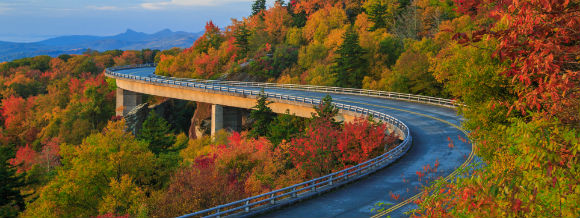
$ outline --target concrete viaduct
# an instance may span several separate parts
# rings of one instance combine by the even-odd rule
[[[403,213],[416,207],[412,202],[421,193],[419,188],[426,180],[419,181],[416,172],[421,172],[426,165],[434,166],[438,162],[438,171],[429,176],[452,178],[458,174],[457,169],[470,163],[474,157],[471,143],[456,139],[467,138],[466,133],[460,126],[463,118],[456,113],[454,101],[430,97],[378,91],[315,86],[307,86],[225,81],[213,81],[163,77],[154,75],[155,67],[151,65],[107,69],[106,76],[116,78],[118,115],[123,115],[142,101],[141,94],[146,94],[213,104],[212,105],[212,133],[224,127],[235,129],[241,118],[236,108],[253,108],[257,94],[261,89],[268,93],[271,109],[277,113],[283,113],[288,110],[298,116],[309,117],[314,111],[313,107],[327,94],[331,95],[336,106],[340,108],[340,119],[350,121],[362,115],[371,115],[388,123],[390,131],[397,131],[404,141],[396,150],[348,170],[340,174],[350,174],[356,172],[354,180],[339,180],[339,175],[332,175],[310,181],[287,188],[285,192],[274,192],[236,202],[188,215],[217,217],[230,215],[224,211],[237,211],[234,217],[263,215],[269,217],[376,217],[388,215],[395,217],[408,216]],[[378,214],[370,210],[379,202],[391,204],[386,211]],[[401,196],[397,199],[392,199],[391,193]],[[454,146],[448,146],[451,140]]]
[[[117,106],[116,115],[121,116],[125,115],[134,108],[142,103],[142,94],[146,94],[171,98],[212,104],[211,127],[212,135],[219,130],[226,127],[230,129],[239,131],[241,127],[242,117],[239,108],[250,109],[256,105],[256,99],[241,94],[231,93],[225,94],[219,91],[207,90],[183,89],[179,87],[171,86],[160,86],[150,83],[137,82],[129,80],[121,80],[117,80],[116,102]],[[274,100],[269,106],[275,113],[285,113],[288,109],[292,115],[309,118],[315,111],[312,105],[291,103],[283,101]],[[353,113],[344,112],[339,115],[338,119],[348,121],[352,121],[357,116]]]

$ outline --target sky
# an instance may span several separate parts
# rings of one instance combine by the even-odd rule
[[[251,6],[254,0],[0,0],[0,41],[25,42],[39,41],[48,38],[65,35],[88,35],[107,36],[122,33],[129,29],[139,32],[152,33],[165,29],[170,29],[174,31],[198,32],[203,31],[206,22],[210,20],[222,28],[231,23],[231,18],[241,19],[251,14]],[[273,5],[273,0],[269,0],[267,5]]]

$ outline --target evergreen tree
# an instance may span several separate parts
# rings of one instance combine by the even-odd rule
[[[287,5],[287,9],[289,14],[292,16],[292,25],[290,26],[301,28],[305,26],[307,20],[307,16],[305,12],[303,11],[296,13],[295,10],[296,1],[290,1]]]
[[[245,56],[247,54],[249,45],[249,38],[251,34],[249,30],[247,28],[245,24],[243,24],[239,26],[239,28],[234,32],[234,36],[236,40],[235,43],[237,47],[241,49],[240,51],[241,57]]]
[[[20,192],[20,188],[25,185],[23,178],[24,174],[16,175],[16,169],[8,163],[8,159],[12,157],[13,152],[10,148],[4,147],[0,147],[0,217],[17,217],[18,213],[23,210],[25,206],[24,199]]]
[[[252,8],[252,13],[251,15],[253,16],[260,13],[262,11],[266,9],[266,1],[264,0],[257,0],[253,3]]]
[[[316,114],[313,114],[313,119],[325,119],[330,120],[333,124],[338,125],[339,125],[343,122],[337,122],[334,118],[338,113],[339,109],[335,106],[332,103],[332,98],[330,95],[326,95],[322,100],[320,105],[316,108],[315,107]]]
[[[367,66],[367,60],[362,56],[367,52],[359,45],[358,34],[352,27],[343,35],[343,42],[336,52],[339,56],[334,61],[333,71],[337,76],[337,85],[341,87],[356,88],[362,87],[362,80],[366,74]]]
[[[381,0],[377,1],[372,1],[371,5],[367,8],[368,18],[375,24],[371,27],[371,31],[373,31],[379,28],[385,28],[386,26],[385,18],[386,12],[386,5],[381,4]]]
[[[149,148],[153,153],[158,154],[165,151],[174,144],[176,140],[176,136],[172,133],[171,128],[168,122],[161,117],[155,112],[152,112],[143,123],[141,131],[138,136],[138,138],[149,143]]]
[[[394,65],[404,51],[405,51],[404,44],[403,40],[397,37],[390,36],[380,41],[379,46],[379,52],[383,54],[386,54],[387,56],[386,64],[389,68]]]
[[[366,6],[365,8],[368,15],[370,21],[374,23],[370,30],[371,31],[381,28],[391,28],[395,20],[395,17],[398,12],[400,5],[398,1],[394,0],[370,0],[365,4]]]
[[[279,114],[276,118],[270,125],[269,139],[275,147],[284,140],[289,141],[297,136],[303,131],[304,127],[304,123],[302,118],[289,114],[291,113],[287,109],[285,114]]]
[[[250,114],[250,118],[254,120],[253,126],[249,133],[251,137],[267,136],[269,127],[273,120],[275,115],[272,110],[267,106],[272,102],[267,102],[267,97],[262,89],[262,92],[257,100],[257,104],[253,108]]]

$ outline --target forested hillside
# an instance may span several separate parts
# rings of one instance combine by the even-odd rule
[[[111,119],[115,120],[115,81],[106,80],[102,73],[105,68],[117,65],[135,64],[153,61],[157,51],[148,50],[138,51],[124,51],[117,50],[100,53],[95,52],[78,55],[62,55],[56,58],[45,56],[21,59],[0,64],[0,99],[2,107],[0,108],[1,120],[0,134],[2,186],[2,203],[0,207],[0,216],[9,217],[17,215],[19,211],[25,209],[25,204],[37,198],[44,185],[48,184],[54,178],[67,178],[67,176],[58,173],[66,161],[65,154],[68,145],[79,145],[87,136],[101,131]]]
[[[295,117],[288,113],[277,115],[272,112],[265,97],[258,99],[255,109],[250,115],[253,125],[247,132],[220,132],[216,137],[202,136],[192,140],[187,136],[182,125],[184,119],[177,115],[168,121],[154,109],[147,115],[139,132],[134,135],[128,130],[123,118],[115,116],[115,80],[106,78],[102,72],[108,67],[153,62],[162,55],[180,53],[179,49],[163,51],[151,50],[94,52],[81,55],[62,55],[56,58],[40,56],[0,64],[1,137],[0,193],[3,197],[0,206],[0,215],[6,217],[168,217],[181,215],[287,186],[343,169],[379,155],[398,143],[398,136],[388,132],[385,124],[360,119],[348,124],[334,120],[338,110],[331,105],[332,99],[327,96],[311,119]],[[158,97],[146,96],[147,103],[155,104],[166,100]]]
[[[451,181],[438,181],[423,189],[428,191],[416,202],[420,207],[410,213],[415,216],[450,217],[577,217],[580,213],[580,145],[580,2],[576,0],[537,0],[515,1],[471,0],[308,0],[278,1],[268,9],[264,0],[257,0],[251,6],[251,15],[221,29],[208,20],[205,33],[188,49],[94,52],[81,55],[39,56],[0,64],[0,165],[0,191],[3,197],[0,202],[0,217],[164,217],[180,215],[282,187],[342,169],[375,156],[397,143],[395,135],[385,135],[383,124],[361,119],[351,123],[342,123],[333,119],[336,112],[327,97],[312,118],[306,119],[286,114],[274,115],[265,98],[260,98],[250,116],[254,126],[247,131],[236,133],[220,132],[217,136],[192,139],[157,113],[150,113],[137,136],[126,132],[123,119],[115,117],[114,82],[102,75],[103,68],[121,65],[158,62],[157,74],[179,77],[264,81],[375,89],[453,98],[465,104],[457,111],[466,119],[463,124],[481,162],[477,167],[463,170],[464,175]],[[146,97],[150,103],[158,103],[164,99]]]
[[[351,0],[277,1],[273,7],[266,9],[264,1],[258,0],[253,3],[252,15],[241,20],[232,20],[232,25],[220,29],[208,21],[205,34],[190,48],[176,55],[163,55],[156,73],[181,77],[239,79],[375,89],[453,98],[467,104],[458,111],[467,119],[463,124],[483,163],[464,177],[448,183],[441,181],[428,189],[422,199],[416,202],[421,206],[414,215],[436,216],[513,217],[578,216],[580,212],[580,168],[578,156],[580,129],[580,4],[579,0],[536,0],[514,1],[474,0],[373,0],[361,1]]]
[[[256,1],[252,7],[252,16],[239,20],[232,19],[232,25],[220,29],[211,22],[207,22],[205,34],[190,48],[179,54],[161,56],[157,74],[182,77],[205,78],[240,79],[277,82],[362,88],[449,97],[441,82],[435,80],[429,61],[452,39],[440,36],[438,40],[434,38],[440,28],[446,28],[451,25],[450,20],[460,15],[454,11],[453,1],[442,1],[418,0],[412,4],[408,1],[373,0],[365,1],[352,0],[340,1],[277,1],[273,7],[266,10],[264,1]]]

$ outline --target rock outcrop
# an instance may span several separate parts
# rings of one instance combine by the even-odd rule
[[[189,138],[194,139],[198,138],[204,135],[210,134],[211,122],[211,104],[199,102],[197,102],[197,106],[193,116],[191,119],[191,124],[189,130]]]

